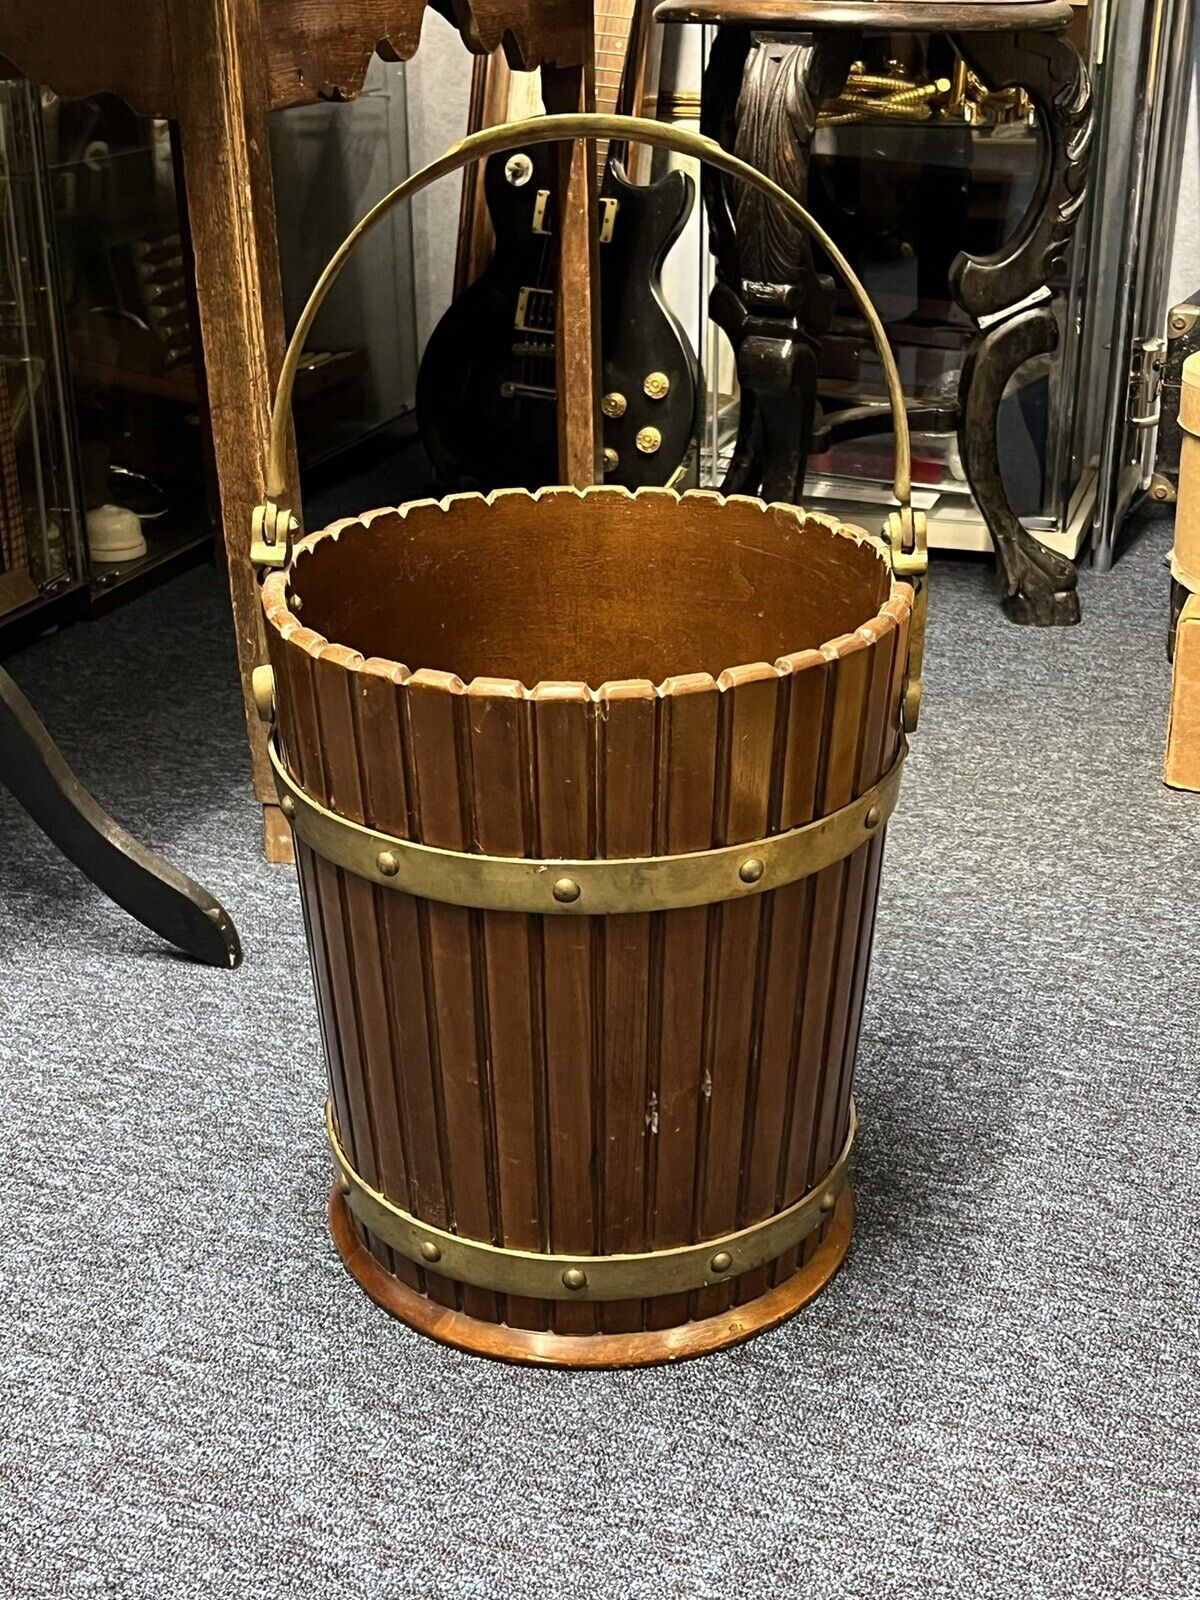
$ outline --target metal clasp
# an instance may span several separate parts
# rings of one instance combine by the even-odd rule
[[[1157,426],[1160,419],[1162,382],[1166,341],[1160,337],[1138,340],[1134,345],[1130,376],[1130,391],[1127,419],[1130,426],[1136,429],[1149,429]]]
[[[293,537],[298,527],[297,520],[288,508],[269,499],[255,507],[252,514],[250,560],[253,567],[268,570],[286,567],[291,560]]]
[[[893,574],[911,584],[914,594],[909,630],[908,659],[902,691],[902,715],[905,732],[912,733],[918,725],[923,686],[923,656],[926,625],[928,559],[926,517],[924,511],[912,509],[911,504],[903,504],[900,510],[889,513],[886,532]]]

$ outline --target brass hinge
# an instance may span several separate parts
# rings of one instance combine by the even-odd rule
[[[298,523],[288,508],[268,499],[255,508],[252,515],[250,561],[254,567],[265,570],[286,567],[291,559],[293,534],[297,531]]]
[[[905,732],[914,732],[918,724],[923,687],[923,654],[926,625],[928,565],[926,514],[905,503],[899,511],[891,512],[888,517],[886,533],[893,574],[912,585],[914,596],[909,628],[908,660],[902,694],[902,713]]]

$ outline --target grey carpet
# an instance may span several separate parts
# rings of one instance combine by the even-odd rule
[[[502,1368],[429,1344],[374,1309],[343,1274],[326,1235],[321,1062],[292,875],[259,862],[221,584],[200,571],[100,622],[44,641],[9,663],[86,779],[126,822],[207,883],[236,917],[248,954],[236,975],[189,967],[99,899],[0,795],[0,1068],[2,1072],[0,1592],[13,1596],[230,1597],[727,1600],[731,1597],[1200,1596],[1200,1340],[1196,982],[1198,799],[1163,789],[1165,530],[1152,529],[1110,575],[1083,575],[1084,626],[1037,633],[1003,623],[983,564],[937,564],[925,710],[891,839],[860,1071],[859,1228],[849,1263],[831,1288],[794,1323],[736,1351],[668,1371],[573,1376]]]

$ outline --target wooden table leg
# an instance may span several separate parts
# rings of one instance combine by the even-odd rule
[[[1074,563],[1043,545],[1024,529],[1008,501],[1000,469],[996,431],[1000,403],[1006,383],[1030,357],[1053,352],[1059,339],[1048,285],[1065,274],[1068,248],[1085,194],[1091,115],[1089,78],[1075,47],[1062,35],[1026,32],[962,34],[953,40],[964,60],[993,88],[1022,86],[1037,105],[1046,137],[1043,173],[1030,210],[1012,237],[991,257],[958,256],[951,267],[951,293],[980,329],[963,366],[960,382],[961,417],[959,443],[965,473],[995,546],[1005,612],[1013,621],[1042,626],[1076,623],[1080,616]],[[1040,289],[1044,296],[1038,304],[1025,303]]]
[[[703,178],[705,202],[716,253],[717,281],[710,302],[710,314],[727,335],[735,353],[741,398],[738,437],[731,466],[722,487],[726,493],[760,494],[768,500],[800,500],[817,410],[817,373],[821,336],[829,325],[835,301],[834,280],[817,270],[807,233],[775,210],[768,197],[706,171]],[[802,201],[806,198],[808,165],[819,106],[842,89],[861,37],[851,30],[784,37],[724,26],[718,31],[704,78],[700,129],[772,178]]]
[[[170,31],[186,204],[195,260],[195,275],[206,380],[240,672],[256,797],[272,808],[276,798],[267,763],[265,731],[255,711],[250,685],[252,670],[264,657],[257,583],[248,559],[251,512],[263,497],[270,403],[285,344],[266,112],[266,77],[257,0],[213,0],[170,8]],[[265,844],[283,838],[264,812]],[[290,503],[299,515],[299,493],[293,461]]]
[[[229,914],[205,889],[126,833],[80,784],[14,681],[0,668],[0,780],[53,843],[115,904],[199,962],[225,968],[237,967],[243,957],[237,933]]]

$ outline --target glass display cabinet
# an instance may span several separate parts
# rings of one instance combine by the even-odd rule
[[[120,590],[147,581],[153,572],[199,558],[212,547],[212,520],[206,494],[205,444],[190,259],[179,207],[169,123],[136,116],[114,95],[76,101],[44,100],[47,171],[60,272],[59,284],[73,393],[93,609],[111,602]]]
[[[1003,491],[1025,530],[1054,552],[1109,565],[1124,514],[1150,481],[1167,302],[1165,273],[1180,166],[1186,94],[1191,75],[1192,0],[1114,0],[1108,5],[1076,6],[1064,37],[1077,49],[1092,85],[1086,195],[1069,219],[1074,230],[1040,290],[1026,302],[1052,310],[1056,346],[1021,363],[1004,386],[996,423]],[[994,318],[970,318],[950,290],[958,252],[985,259],[1003,249],[1045,183],[1046,113],[1018,84],[997,83],[963,59],[944,34],[875,36],[850,62],[845,85],[821,103],[807,156],[807,204],[849,257],[883,316],[917,420],[914,435],[914,499],[927,511],[933,548],[988,551],[993,542],[964,470],[955,404],[962,367]],[[708,486],[725,483],[738,439],[739,400],[734,353],[707,313],[719,275],[707,246],[711,220],[698,209],[666,274],[667,292],[688,325],[704,363],[709,398],[695,476]],[[877,501],[888,476],[892,441],[880,432],[823,443],[819,422],[802,489],[804,503],[854,521],[856,505]],[[884,390],[868,337],[843,292],[819,341],[818,414],[880,405]],[[662,114],[700,126],[702,82],[710,94],[712,50],[720,29],[667,26]]]
[[[72,411],[57,283],[56,253],[43,149],[42,107],[36,89],[24,82],[0,84],[0,624],[35,607],[43,596],[65,598],[84,584],[85,560],[76,480]]]
[[[171,123],[136,115],[113,94],[68,101],[17,78],[0,82],[0,633],[11,644],[56,622],[101,611],[212,552],[216,517],[192,260]],[[324,308],[296,381],[296,426],[301,459],[307,466],[336,453],[411,411],[416,361],[411,234],[407,214],[399,214],[364,250]],[[404,67],[374,59],[360,98],[277,111],[269,121],[287,317],[293,323],[320,268],[355,216],[404,176],[408,161]]]

